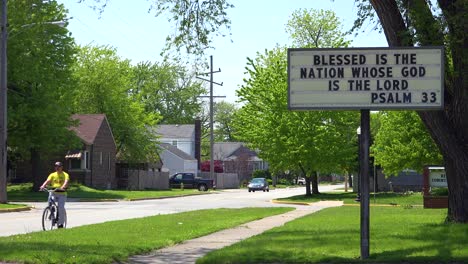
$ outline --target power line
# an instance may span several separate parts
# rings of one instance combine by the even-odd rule
[[[221,72],[221,68],[217,71],[213,71],[213,56],[210,56],[210,72],[206,73],[202,73],[201,75],[205,75],[209,74],[210,76],[210,80],[205,79],[197,76],[196,78],[206,81],[210,83],[210,96],[209,94],[210,100],[210,178],[214,180],[214,165],[213,152],[214,146],[213,119],[213,97],[214,99],[213,92],[213,84],[216,84],[222,87],[223,83],[218,83],[213,81],[213,74]],[[216,96],[217,97],[223,97],[221,96]]]

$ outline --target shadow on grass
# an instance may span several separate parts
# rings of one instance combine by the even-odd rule
[[[374,194],[370,194],[370,204],[374,204],[374,201],[376,204],[397,205],[422,205],[423,201],[423,196],[419,193],[413,193],[409,194],[405,193],[382,192]],[[358,194],[351,192],[342,192],[340,193],[326,193],[314,194],[310,196],[303,195],[299,195],[286,198],[281,198],[277,200],[281,201],[307,202],[328,201],[342,201],[346,204],[359,204],[355,201]]]

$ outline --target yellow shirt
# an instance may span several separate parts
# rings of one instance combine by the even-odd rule
[[[63,185],[66,180],[69,180],[69,175],[65,172],[62,171],[61,173],[57,172],[51,173],[48,177],[47,179],[50,180],[50,184],[52,188],[59,188]]]

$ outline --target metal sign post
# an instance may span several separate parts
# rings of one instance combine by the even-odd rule
[[[367,259],[369,256],[369,236],[370,238],[369,229],[370,216],[369,205],[369,153],[370,131],[370,110],[361,110],[361,133],[360,148],[361,152],[360,163],[360,178],[359,176],[360,184],[360,193],[361,191],[360,200],[360,223],[361,235],[360,233],[361,241],[361,259]]]

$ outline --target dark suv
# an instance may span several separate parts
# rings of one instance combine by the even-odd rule
[[[254,178],[249,182],[248,187],[248,191],[251,192],[253,191],[254,192],[257,190],[262,190],[264,193],[265,191],[269,192],[269,187],[267,179],[263,178]]]

